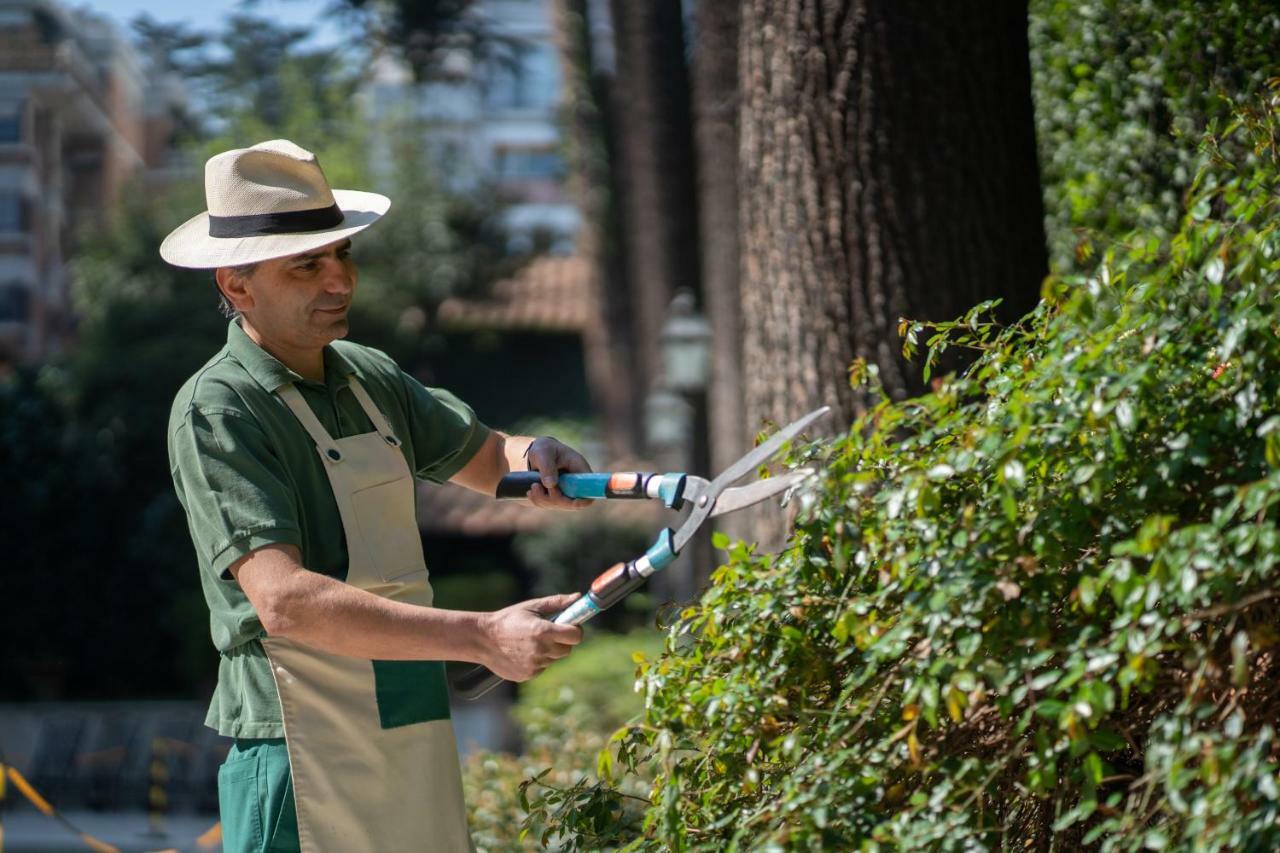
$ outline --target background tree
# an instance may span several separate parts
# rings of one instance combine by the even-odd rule
[[[622,216],[626,245],[624,255],[632,304],[636,362],[639,368],[639,383],[632,393],[642,398],[658,386],[661,376],[659,337],[673,293],[681,287],[699,293],[698,223],[689,81],[686,63],[682,4],[677,0],[632,3],[615,0],[611,4],[617,59],[617,74],[613,89]]]
[[[576,251],[591,267],[599,300],[600,322],[587,330],[588,363],[593,394],[604,419],[612,459],[633,458],[641,442],[641,396],[633,391],[640,386],[640,372],[633,356],[636,330],[632,323],[632,298],[624,256],[626,241],[620,225],[616,136],[613,119],[612,76],[600,68],[595,53],[595,15],[588,0],[555,0],[555,14],[564,83],[565,148],[569,165],[569,188],[581,211],[583,220],[577,235]]]
[[[484,27],[484,19],[474,14],[474,0],[336,0],[333,9],[340,19],[358,26],[363,32],[362,42],[377,49],[387,46],[408,64],[418,80],[428,79],[441,71],[444,59],[450,51],[460,50],[474,55],[483,51],[491,38]]]
[[[141,55],[148,75],[152,78],[168,78],[182,80],[191,78],[201,64],[208,41],[208,34],[194,30],[185,24],[161,22],[144,13],[131,22],[133,40]],[[175,120],[173,147],[181,147],[198,138],[202,130],[202,121],[185,98],[175,100],[171,105]]]
[[[224,130],[234,135],[248,130],[244,124],[281,128],[285,126],[290,109],[307,108],[302,102],[309,101],[311,109],[329,124],[352,123],[351,100],[360,82],[356,68],[340,59],[338,49],[310,49],[303,44],[311,33],[306,27],[283,27],[255,14],[241,13],[230,16],[218,39],[220,51],[206,53],[202,61],[191,66],[190,72],[201,83],[202,93],[212,115],[236,120],[240,124]]]
[[[709,439],[711,471],[722,471],[750,447],[753,431],[745,418],[742,369],[742,314],[740,304],[740,257],[738,203],[738,116],[740,105],[738,85],[738,52],[740,0],[701,0],[696,5],[693,32],[692,83],[697,166],[697,184],[703,305],[712,329],[711,377],[707,393]],[[717,528],[736,538],[750,537],[750,518],[743,514],[731,514],[720,519]]]
[[[1026,3],[1013,0],[945,4],[854,0],[837,8],[805,0],[777,3],[751,0],[743,3],[740,69],[742,86],[740,213],[742,228],[745,397],[749,424],[784,423],[796,414],[828,402],[836,408],[831,427],[850,421],[859,404],[845,371],[856,358],[875,364],[887,389],[898,399],[923,388],[920,373],[901,358],[899,319],[949,319],[982,299],[1002,297],[1005,318],[1017,318],[1034,304],[1047,268],[1031,100]]]

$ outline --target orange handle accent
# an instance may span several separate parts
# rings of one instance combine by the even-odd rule
[[[591,584],[590,591],[598,595],[603,593],[605,589],[621,575],[625,573],[626,564],[620,562],[600,574]]]
[[[608,490],[621,492],[634,490],[639,486],[639,474],[635,472],[616,472],[611,475],[608,485]]]

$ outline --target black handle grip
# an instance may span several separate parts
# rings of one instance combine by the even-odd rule
[[[464,698],[468,700],[475,700],[486,694],[505,681],[483,665],[477,665],[458,678],[453,684],[454,690]]]
[[[535,484],[541,483],[541,474],[535,470],[526,472],[514,472],[504,475],[500,480],[496,490],[495,497],[499,499],[520,499],[526,497],[530,488]]]

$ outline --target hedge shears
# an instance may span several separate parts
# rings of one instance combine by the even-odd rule
[[[793,487],[812,472],[804,468],[736,487],[730,485],[769,460],[789,441],[812,423],[830,411],[826,405],[794,421],[733,463],[712,481],[684,473],[604,472],[559,475],[558,486],[566,497],[574,499],[654,499],[675,510],[692,509],[678,529],[663,529],[652,546],[641,557],[614,565],[596,577],[585,593],[551,620],[558,624],[580,625],[613,606],[643,584],[650,576],[668,567],[707,519],[749,507]],[[466,699],[477,699],[504,680],[484,666],[476,666],[454,682],[454,689]],[[496,496],[501,499],[523,498],[541,475],[535,471],[506,474],[498,485]]]

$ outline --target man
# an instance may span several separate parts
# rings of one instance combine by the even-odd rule
[[[505,435],[482,426],[470,408],[446,391],[424,388],[380,352],[343,341],[357,280],[350,238],[385,214],[391,202],[378,194],[330,189],[315,156],[289,141],[275,140],[213,156],[205,167],[207,210],[169,234],[159,251],[177,266],[213,269],[220,296],[235,310],[226,345],[181,388],[172,407],[168,437],[171,470],[197,552],[215,645],[221,654],[218,682],[206,723],[236,741],[218,775],[225,850],[385,851],[470,849],[442,660],[477,662],[512,681],[527,680],[581,641],[581,629],[546,620],[577,596],[553,595],[487,614],[434,608],[414,510],[415,478],[454,482],[492,496],[503,473],[528,466],[543,474],[528,496],[537,507],[568,508],[586,504],[565,499],[555,486],[558,471],[589,471],[584,457],[553,439]]]

